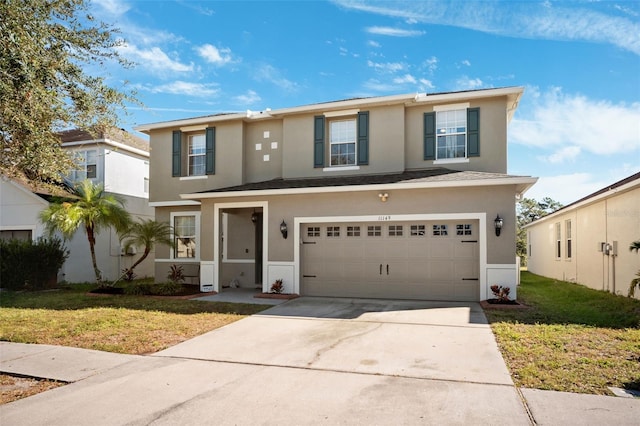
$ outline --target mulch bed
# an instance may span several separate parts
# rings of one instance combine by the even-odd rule
[[[259,293],[253,296],[254,298],[275,299],[284,299],[289,300],[294,299],[300,297],[298,294],[288,294],[268,293]]]
[[[521,304],[516,301],[502,302],[497,301],[497,299],[487,299],[489,300],[484,300],[479,303],[483,309],[525,309],[529,308],[527,305]]]

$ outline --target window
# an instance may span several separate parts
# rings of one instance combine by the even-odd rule
[[[425,234],[425,225],[411,225],[410,230],[410,235],[413,236],[424,236]]]
[[[205,175],[206,151],[206,142],[204,134],[190,135],[188,139],[189,172],[189,176],[198,176]]]
[[[174,258],[196,258],[197,242],[197,222],[198,217],[195,215],[173,215],[174,241]]]
[[[532,255],[532,250],[531,237],[531,233],[529,230],[527,233],[528,251],[527,253],[530,258]]]
[[[340,235],[340,227],[338,226],[330,226],[328,227],[327,228],[327,237],[339,237]]]
[[[97,176],[97,159],[98,155],[97,150],[83,150],[74,152],[74,161],[78,168],[71,172],[70,179],[74,182],[81,181],[85,179],[95,179]]]
[[[337,120],[329,122],[330,156],[330,166],[347,166],[356,165],[356,119],[349,119],[347,120]]]
[[[401,225],[389,225],[388,230],[388,235],[391,236],[403,236],[403,226]]]
[[[24,241],[28,241],[32,240],[32,230],[2,230],[0,233],[0,240],[3,240],[7,241],[12,239]]]
[[[435,236],[447,236],[448,234],[448,229],[447,225],[433,225],[432,230],[432,235]]]
[[[468,236],[472,235],[472,225],[470,224],[457,224],[456,227],[456,235],[459,236]]]
[[[571,231],[572,233],[571,224],[571,220],[567,220],[565,223],[566,246],[566,258],[571,260],[572,256],[572,236]]]
[[[424,138],[423,142],[424,146],[423,159],[447,162],[468,162],[470,157],[480,156],[480,111],[478,107],[470,108],[468,103],[452,105],[434,106],[433,111],[424,113],[424,121],[423,126]]]
[[[556,258],[559,259],[561,258],[561,226],[560,222],[555,224],[556,232]]]
[[[439,111],[436,115],[437,149],[436,148],[437,159],[466,158],[466,138],[467,116],[466,109],[456,109],[458,110]]]
[[[320,227],[308,227],[307,230],[307,236],[310,237],[320,237]]]
[[[144,193],[149,193],[149,178],[145,177],[143,181],[143,189]]]
[[[359,237],[360,235],[360,226],[348,226],[347,229],[347,237]]]
[[[368,226],[367,233],[367,235],[371,237],[371,236],[376,237],[381,236],[381,226],[377,225],[373,226]]]

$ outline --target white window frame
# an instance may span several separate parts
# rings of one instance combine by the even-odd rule
[[[200,133],[196,134],[188,135],[187,146],[187,152],[188,156],[187,163],[188,176],[202,176],[206,175],[206,137],[205,133]],[[203,145],[201,154],[200,152],[192,154],[192,148],[193,142],[195,138],[202,138]],[[196,158],[202,158],[202,173],[194,173],[192,169],[192,157],[195,161]]]
[[[357,117],[350,117],[348,118],[343,118],[330,120],[328,124],[329,132],[329,162],[330,168],[344,168],[357,166],[358,162],[357,155]],[[354,148],[353,163],[341,164],[333,164],[333,158],[332,153],[334,145],[353,145]],[[333,141],[334,133],[332,126],[338,123],[353,123],[353,140],[340,140],[335,142]]]
[[[71,171],[71,179],[74,183],[86,179],[94,180],[98,178],[98,159],[99,153],[98,149],[87,149],[85,150],[79,150],[73,151],[73,159],[75,163],[78,168]],[[89,178],[88,167],[93,165],[95,172],[95,176]],[[89,153],[94,153],[94,161],[90,162],[88,161]]]
[[[170,223],[172,228],[171,237],[174,242],[176,237],[174,228],[175,222],[175,217],[184,217],[195,216],[195,257],[176,257],[175,254],[176,247],[172,248],[170,252],[170,259],[174,260],[173,259],[186,262],[191,262],[200,261],[201,242],[200,233],[200,218],[201,212],[197,211],[186,211],[182,212],[172,212],[170,215]]]
[[[467,111],[470,107],[470,103],[460,103],[458,104],[454,104],[434,106],[433,110],[436,114],[436,135],[435,150],[436,160],[434,160],[434,164],[460,163],[469,162],[468,153],[468,134]],[[438,117],[442,115],[440,114],[460,110],[464,110],[465,125],[465,129],[464,133],[465,137],[464,148],[464,157],[445,157],[441,158],[438,156],[439,148],[438,139],[440,134],[438,124]],[[451,133],[450,135],[456,135],[461,133]]]

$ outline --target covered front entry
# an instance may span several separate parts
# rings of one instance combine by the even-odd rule
[[[449,220],[426,221],[310,223],[301,225],[301,295],[313,296],[469,301],[480,301],[479,230],[479,221],[472,219]]]

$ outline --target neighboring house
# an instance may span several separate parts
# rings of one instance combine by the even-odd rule
[[[579,283],[591,288],[626,295],[631,281],[640,268],[640,255],[629,250],[630,243],[640,240],[640,173],[636,173],[560,209],[526,226],[528,249],[528,270],[537,274],[557,279]]]
[[[388,96],[347,100],[265,111],[214,115],[139,126],[136,130],[151,135],[150,204],[156,208],[156,220],[170,222],[174,228],[175,248],[159,247],[156,251],[156,279],[164,278],[171,264],[198,265],[202,290],[219,292],[226,286],[258,287],[266,293],[277,279],[282,279],[287,293],[318,296],[479,301],[492,297],[489,286],[497,283],[515,288],[519,272],[515,252],[515,200],[536,182],[536,178],[507,175],[507,128],[524,90],[520,87],[449,93]],[[498,215],[505,223],[498,237],[494,220]]]
[[[135,217],[154,218],[154,209],[148,204],[149,162],[149,144],[145,140],[118,129],[114,129],[107,132],[102,132],[95,138],[85,131],[71,130],[60,133],[63,148],[76,158],[80,168],[71,172],[67,178],[73,183],[87,178],[103,185],[107,192],[118,195],[126,202],[125,207]],[[35,188],[25,181],[12,180],[2,177],[2,200],[0,224],[1,238],[27,238],[36,239],[44,235],[44,226],[39,222],[38,214],[49,205],[51,194]],[[123,253],[119,239],[114,230],[102,230],[96,238],[96,253],[98,264],[105,280],[115,280],[122,269],[131,265],[136,257],[133,249],[128,253]],[[84,230],[80,229],[66,245],[71,254],[59,274],[59,279],[73,282],[94,281],[95,277],[91,264],[89,246]],[[153,256],[149,256],[135,271],[138,276],[153,276]]]

